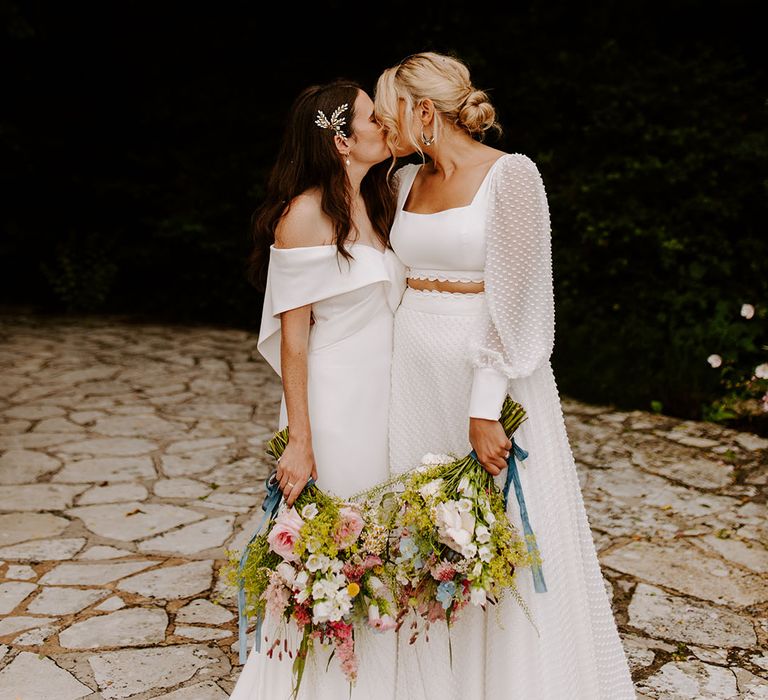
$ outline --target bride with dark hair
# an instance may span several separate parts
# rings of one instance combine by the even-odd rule
[[[283,381],[278,431],[290,423],[290,440],[278,463],[277,478],[287,505],[291,506],[311,476],[323,490],[345,498],[385,480],[389,475],[388,424],[393,315],[405,287],[404,269],[387,241],[395,203],[386,178],[390,154],[381,128],[374,118],[372,99],[354,82],[338,82],[304,89],[291,108],[280,152],[270,175],[265,201],[254,216],[254,247],[250,262],[251,278],[265,293],[257,348]],[[276,653],[266,653],[274,642],[279,622],[266,616],[262,629],[261,650],[252,649],[231,696],[235,700],[288,700],[293,689],[292,657],[281,649],[297,650],[301,635],[292,622]],[[396,636],[361,628],[354,635],[360,665],[351,698],[394,699]],[[306,700],[350,697],[350,687],[336,660],[330,659],[333,647],[317,647],[307,660],[298,696]]]

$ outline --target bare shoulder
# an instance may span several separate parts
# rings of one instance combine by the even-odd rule
[[[315,190],[308,190],[292,200],[276,226],[275,233],[275,247],[280,248],[289,248],[304,247],[330,244],[333,240],[333,228],[329,218],[322,212],[320,191]]]

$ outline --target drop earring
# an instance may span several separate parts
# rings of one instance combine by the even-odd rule
[[[432,136],[428,138],[425,136],[423,128],[422,127],[421,133],[421,137],[422,143],[426,146],[431,146],[434,142],[435,141],[435,137],[434,132]]]
[[[348,153],[346,154],[345,155],[345,162],[346,166],[350,166],[351,164],[350,158],[349,157],[349,153]]]

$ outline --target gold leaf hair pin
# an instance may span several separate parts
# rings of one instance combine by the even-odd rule
[[[315,123],[318,126],[324,129],[333,129],[340,138],[345,139],[348,137],[341,128],[346,124],[346,119],[341,116],[344,111],[348,109],[348,104],[346,103],[335,109],[331,116],[330,121],[326,116],[322,110],[318,110],[317,117]]]

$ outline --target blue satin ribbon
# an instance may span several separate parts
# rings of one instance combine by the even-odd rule
[[[249,547],[261,532],[265,523],[275,518],[283,497],[275,471],[265,480],[266,494],[261,507],[265,513],[254,533],[242,551],[238,569],[239,576],[238,595],[239,653],[240,664],[245,664],[247,659],[247,628],[248,620],[245,609],[246,605],[245,594],[242,576],[242,572],[248,557]],[[254,647],[257,652],[261,649],[261,631],[263,620],[262,614],[258,613],[256,619]],[[306,488],[315,483],[311,476],[303,488]]]
[[[248,557],[249,547],[258,536],[266,522],[275,518],[283,495],[280,488],[274,472],[265,480],[266,495],[261,507],[265,513],[254,533],[245,546],[242,551],[238,569],[238,577],[239,581],[238,590],[239,654],[240,664],[245,664],[247,659],[247,628],[248,620],[245,609],[246,604],[242,573]],[[261,617],[260,614],[257,618],[257,624],[255,636],[255,647],[258,652],[260,648],[260,641]]]
[[[514,437],[511,438],[512,446],[507,462],[507,472],[505,485],[503,491],[505,509],[507,508],[510,486],[514,484],[514,489],[520,512],[527,548],[530,553],[538,558],[538,550],[533,532],[530,523],[519,474],[516,462],[516,458],[522,461],[528,457],[528,452],[516,443]],[[535,591],[541,593],[547,591],[542,569],[540,564],[534,563],[531,567]],[[472,449],[471,456],[479,463],[476,452]]]

